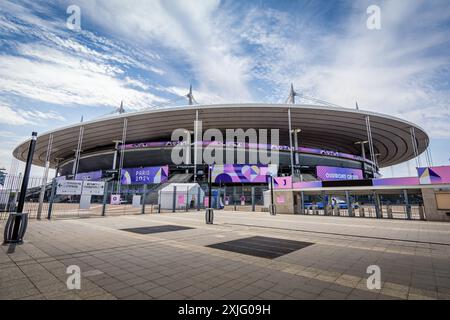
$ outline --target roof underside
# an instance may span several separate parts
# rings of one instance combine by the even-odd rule
[[[369,114],[375,152],[378,156],[379,167],[391,166],[414,158],[414,154],[410,132],[410,128],[414,127],[420,155],[428,147],[429,139],[423,129],[407,121],[380,114],[348,109],[306,105],[250,104],[234,104],[230,105],[214,105],[179,107],[124,114],[82,123],[48,132],[38,136],[33,163],[44,167],[49,135],[53,133],[53,142],[50,163],[53,168],[57,159],[71,159],[77,146],[80,126],[84,126],[82,149],[83,153],[113,145],[113,140],[121,140],[124,120],[126,117],[128,122],[126,138],[126,143],[169,140],[173,130],[180,128],[193,130],[197,109],[204,131],[210,128],[225,129],[251,128],[280,129],[280,145],[289,145],[288,109],[291,109],[292,128],[301,128],[302,132],[298,136],[300,146],[330,150],[361,155],[361,146],[355,144],[356,141],[367,140],[365,116]],[[18,160],[26,161],[29,139],[18,146],[13,153]]]

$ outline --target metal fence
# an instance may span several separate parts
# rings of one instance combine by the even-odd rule
[[[23,175],[15,175],[7,174],[3,186],[0,186],[0,219],[4,219],[9,212],[15,212],[16,210],[17,202],[23,178]],[[47,181],[40,177],[30,177],[27,188],[27,199],[24,207],[24,211],[29,212],[37,212],[39,208],[39,197],[44,197],[44,204],[48,198],[50,184],[51,180]],[[41,209],[45,211],[45,208]]]
[[[105,182],[104,195],[92,195],[86,200],[80,195],[56,195],[56,179],[45,181],[40,177],[31,177],[28,186],[24,211],[28,213],[30,218],[96,217],[118,215],[149,214],[171,212],[199,211],[209,207],[231,211],[268,211],[264,204],[264,192],[268,190],[267,186],[246,186],[242,185],[226,186],[213,186],[211,194],[212,202],[209,206],[209,190],[208,185],[203,183],[194,189],[171,188],[166,184],[144,185],[117,185],[117,182]],[[403,190],[394,193],[356,192],[295,192],[294,201],[294,209],[297,214],[339,216],[348,217],[426,220],[421,193]],[[15,212],[22,179],[22,175],[6,175],[4,186],[0,188],[0,219],[5,219],[9,212]]]
[[[209,189],[207,184],[201,184],[194,189],[170,188],[167,184],[143,185],[117,185],[117,182],[105,182],[104,195],[90,195],[87,200],[81,195],[58,195],[56,191],[57,179],[51,179],[45,182],[40,178],[31,177],[29,182],[24,209],[31,219],[87,217],[95,217],[121,215],[146,214],[176,212],[199,211],[209,207]],[[248,187],[244,186],[213,186],[211,194],[211,207],[217,209],[243,211],[264,211],[264,205],[263,192],[268,188],[263,186]],[[5,187],[0,190],[0,219],[6,219],[9,212],[15,212],[22,180],[22,176],[11,176],[6,179]]]
[[[423,204],[423,200],[420,193],[403,191],[388,193],[387,192],[379,193],[374,192],[365,194],[360,192],[352,194],[351,192],[343,193],[304,193],[302,198],[301,192],[297,194],[296,212],[299,214],[336,216],[368,218],[391,219],[418,220],[426,220],[426,216]]]

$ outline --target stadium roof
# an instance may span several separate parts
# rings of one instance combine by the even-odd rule
[[[298,137],[300,146],[325,149],[357,155],[361,155],[361,147],[354,142],[367,140],[365,116],[369,114],[375,152],[378,156],[379,167],[394,165],[414,158],[414,152],[409,128],[414,127],[419,154],[425,151],[429,143],[429,139],[425,131],[418,126],[407,121],[390,116],[366,111],[324,106],[292,104],[257,104],[234,104],[196,105],[147,110],[138,112],[121,114],[76,124],[44,133],[38,136],[33,164],[44,167],[49,135],[53,133],[53,145],[50,161],[53,168],[56,164],[56,159],[69,159],[74,157],[74,151],[77,147],[80,126],[84,126],[84,136],[82,146],[83,152],[113,145],[113,140],[122,140],[123,119],[127,117],[128,123],[126,138],[127,143],[169,139],[173,130],[179,128],[193,130],[196,110],[199,110],[199,118],[203,123],[203,131],[212,128],[222,129],[253,128],[280,129],[280,145],[289,145],[288,124],[288,109],[291,108],[292,129],[301,128],[302,130]],[[29,143],[28,139],[15,148],[13,154],[18,160],[26,161]],[[365,154],[369,159],[369,151]]]

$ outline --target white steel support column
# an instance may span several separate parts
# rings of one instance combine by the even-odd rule
[[[42,210],[44,197],[45,195],[45,190],[48,178],[48,175],[50,163],[50,157],[52,149],[53,139],[53,134],[50,134],[49,137],[46,155],[45,168],[42,180],[40,193],[39,198],[39,203],[37,213],[37,219],[40,219],[41,217]]]
[[[187,165],[191,164],[191,147],[192,139],[191,134],[193,133],[189,130],[187,130],[185,131],[186,135],[186,145],[185,160],[185,164]],[[187,168],[185,172],[188,173],[189,173],[189,168]]]
[[[301,131],[301,129],[293,129],[294,138],[295,156],[295,161],[296,171],[295,169],[296,174],[300,177],[300,181],[303,181],[303,178],[301,173],[300,164],[300,157],[299,150],[298,135]]]
[[[121,189],[121,174],[123,166],[125,153],[125,148],[127,129],[127,122],[128,122],[127,118],[124,118],[123,125],[122,139],[122,143],[120,149],[120,157],[118,173],[117,188],[117,192],[120,193]]]
[[[114,151],[113,162],[112,169],[114,170],[116,169],[118,153],[118,149],[119,143],[122,141],[118,140],[114,140],[113,142],[115,143],[115,147]]]
[[[289,126],[288,130],[289,134],[290,152],[291,171],[291,174],[293,178],[294,176],[294,161],[293,152],[292,137],[292,133],[291,114],[291,108],[288,108],[288,126]]]
[[[202,130],[202,126],[198,119],[198,110],[195,110],[194,132],[194,182],[197,182],[197,164],[202,162],[202,156],[201,152],[202,148],[201,134]]]
[[[431,152],[431,148],[428,144],[427,150],[426,148],[427,162],[429,167],[432,167],[433,165],[432,153]]]
[[[370,158],[372,162],[372,165],[371,163],[373,173],[375,176],[376,168],[376,161],[374,149],[370,122],[370,118],[371,117],[367,116],[365,118],[366,123],[366,127],[368,140],[369,146]]]
[[[72,170],[73,179],[75,179],[75,177],[78,172],[79,161],[83,139],[84,133],[84,126],[81,126],[80,128],[78,140],[77,148],[75,151],[75,157]]]
[[[413,149],[414,154],[416,163],[416,167],[421,167],[421,163],[420,156],[418,151],[418,147],[417,140],[415,135],[415,131],[414,127],[411,127],[410,130],[411,138]]]

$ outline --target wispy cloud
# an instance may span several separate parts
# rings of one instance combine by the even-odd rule
[[[66,120],[63,116],[58,113],[54,111],[50,111],[46,112],[35,110],[29,111],[9,106],[0,102],[0,123],[6,124],[12,126],[17,126],[33,124],[34,125],[39,125],[40,120],[51,120],[64,121]],[[1,131],[0,137],[5,138],[10,136],[11,131]]]
[[[106,1],[78,1],[83,11],[93,22],[112,33],[137,43],[143,47],[149,48],[156,44],[176,52],[179,58],[191,66],[191,72],[198,82],[201,90],[225,97],[229,100],[249,100],[251,96],[247,83],[250,79],[248,66],[250,61],[247,56],[237,54],[235,48],[226,35],[228,31],[217,19],[220,1],[216,0],[196,1],[188,2],[180,0],[131,1],[110,0]],[[101,16],[97,12],[102,12]]]
[[[450,96],[448,85],[442,89],[443,74],[448,74],[450,69],[448,29],[442,27],[442,23],[450,21],[449,4],[444,2],[408,1],[381,1],[382,30],[371,31],[366,28],[366,8],[370,3],[366,1],[353,2],[348,11],[334,30],[324,26],[323,19],[314,19],[298,22],[311,17],[300,12],[294,17],[287,13],[270,9],[263,10],[256,8],[249,11],[235,30],[236,36],[253,49],[253,75],[274,88],[265,97],[280,101],[284,101],[289,83],[293,82],[300,93],[319,98],[348,107],[353,107],[356,101],[365,109],[396,115],[421,124],[433,136],[450,137],[448,122],[450,118]],[[310,26],[305,28],[306,21]],[[420,24],[412,22],[420,20]]]
[[[0,55],[0,92],[26,97],[45,102],[60,105],[117,106],[122,99],[129,105],[129,109],[140,109],[148,107],[152,103],[159,103],[167,100],[151,93],[145,85],[136,86],[139,81],[126,74],[129,68],[138,68],[161,75],[165,72],[155,66],[151,65],[150,61],[158,60],[158,55],[146,54],[135,49],[136,55],[129,53],[120,45],[88,31],[84,31],[79,34],[70,32],[64,25],[64,15],[56,19],[48,19],[41,23],[42,19],[35,16],[36,12],[31,11],[28,2],[21,6],[7,2],[6,8],[10,10],[0,20],[0,33],[6,38],[0,40],[11,49]],[[23,38],[22,42],[17,42],[16,37]]]

